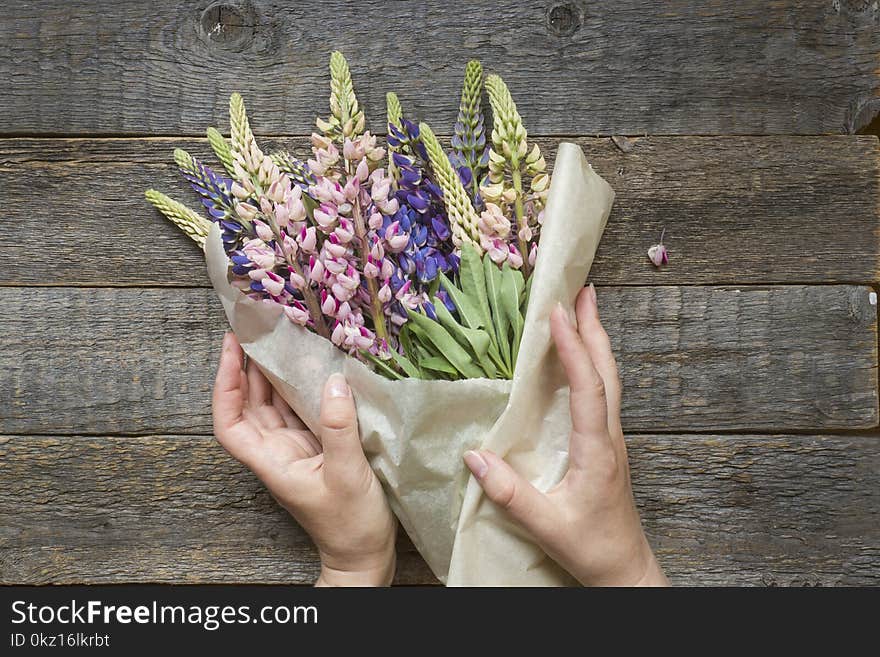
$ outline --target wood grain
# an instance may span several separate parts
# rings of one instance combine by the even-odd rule
[[[870,428],[878,424],[877,369],[877,313],[866,286],[826,286],[758,287],[611,287],[599,289],[600,310],[617,353],[625,389],[623,417],[627,430],[816,430]],[[4,330],[0,336],[0,396],[9,402],[0,409],[0,432],[20,434],[143,433],[211,433],[209,401],[218,349],[227,322],[211,289],[28,288],[0,287],[0,307],[5,311]]]
[[[613,285],[876,282],[880,277],[880,223],[877,200],[880,196],[880,145],[875,137],[770,138],[734,137],[712,138],[638,138],[625,153],[609,139],[576,139],[598,171],[615,187],[617,198],[591,274],[597,284]],[[176,172],[170,153],[176,145],[205,156],[211,151],[203,140],[171,139],[0,139],[0,204],[6,215],[0,226],[0,284],[91,285],[208,285],[198,248],[145,202],[141,193],[151,185],[195,206],[199,203]],[[657,242],[664,227],[671,260],[669,267],[657,271],[646,258],[647,247]],[[262,139],[266,147],[283,146],[302,151],[305,139]],[[558,140],[541,140],[550,163]]]
[[[260,132],[301,134],[311,129],[316,113],[326,112],[328,53],[336,47],[348,56],[363,105],[381,130],[385,91],[398,91],[406,108],[441,131],[453,124],[464,65],[469,58],[480,57],[488,70],[504,74],[533,134],[810,134],[847,132],[876,116],[878,13],[874,4],[855,0],[766,3],[762,0],[667,1],[619,0],[613,3],[556,0],[550,3],[448,0],[428,0],[399,9],[377,0],[361,0],[356,7],[342,0],[283,2],[276,0],[232,0],[211,3],[174,0],[106,5],[88,0],[45,0],[39,3],[6,3],[0,31],[0,77],[6,81],[0,107],[6,134],[201,134],[207,124],[223,123],[229,93],[243,91],[254,109],[254,125]]]
[[[306,534],[280,509],[253,476],[224,453],[210,437],[176,436],[55,438],[36,436],[0,437],[0,473],[17,485],[0,487],[0,584],[156,582],[219,582],[312,583],[319,568],[314,550]],[[635,492],[651,542],[674,583],[697,585],[880,584],[880,436],[703,436],[637,435],[628,439]],[[399,540],[398,584],[434,583],[435,579],[407,539]]]

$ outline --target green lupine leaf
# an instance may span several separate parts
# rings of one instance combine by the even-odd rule
[[[522,296],[520,303],[521,310],[524,317],[525,317],[528,307],[532,285],[534,277],[531,276],[527,279],[525,287],[523,291]]]
[[[464,243],[461,248],[461,259],[459,269],[459,279],[462,292],[471,300],[483,319],[482,326],[489,331],[493,327],[491,311],[487,291],[484,268],[482,260],[487,262],[494,267],[490,258],[486,256],[482,259],[477,251]]]
[[[456,308],[457,312],[462,323],[466,326],[473,329],[482,328],[486,328],[486,321],[485,317],[473,300],[463,292],[444,274],[440,271],[439,278],[442,280],[443,288],[449,295]]]
[[[414,350],[410,333],[410,328],[408,325],[404,324],[399,334],[399,342],[404,354],[405,354],[412,360],[416,354]]]
[[[509,333],[510,325],[506,314],[503,309],[501,298],[501,270],[488,256],[483,259],[486,291],[497,340],[498,348],[505,363],[512,371],[511,348]]]
[[[497,346],[492,323],[477,309],[477,305],[441,272],[440,277],[443,282],[443,288],[449,295],[455,305],[461,324],[471,329],[484,329],[490,341],[488,349],[488,356],[503,378],[511,378],[511,374],[503,360]],[[482,271],[482,262],[479,267]],[[482,291],[485,293],[485,286]]]
[[[419,363],[420,367],[437,372],[441,371],[451,375],[453,379],[459,379],[462,377],[455,368],[451,365],[437,348],[431,342],[426,332],[412,322],[408,322],[404,327],[407,332],[411,333],[411,341],[410,348],[415,356],[413,360]],[[444,363],[442,370],[438,363]],[[433,364],[429,368],[425,363]]]
[[[421,367],[425,369],[446,374],[457,378],[458,373],[455,368],[448,363],[443,357],[431,356],[419,360]]]
[[[402,380],[404,377],[398,372],[392,368],[384,361],[366,351],[361,351],[361,354],[368,360],[373,363],[377,372],[393,380]]]
[[[496,378],[497,369],[488,357],[488,350],[491,343],[488,333],[481,329],[475,329],[464,327],[458,323],[449,311],[440,300],[435,298],[434,302],[436,313],[441,324],[460,345],[470,350],[475,356],[486,376],[491,379]]]
[[[501,277],[501,306],[513,332],[511,347],[511,365],[515,369],[516,361],[524,324],[524,319],[520,310],[520,301],[525,284],[522,272],[513,268],[506,262],[503,267]]]
[[[411,362],[408,358],[392,349],[391,354],[392,358],[409,377],[414,378],[423,378],[422,374],[418,367]]]
[[[470,356],[441,325],[422,314],[408,310],[409,319],[424,332],[429,340],[440,352],[445,359],[467,378],[481,378],[483,374],[481,370],[473,364]]]

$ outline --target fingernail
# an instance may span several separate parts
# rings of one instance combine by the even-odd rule
[[[350,396],[350,389],[344,376],[339,373],[334,373],[328,378],[327,387],[328,396],[332,398],[345,398]]]
[[[597,297],[595,288],[592,282],[589,285],[590,295],[594,303],[597,303]]]
[[[477,452],[469,450],[464,453],[463,458],[466,464],[477,479],[482,479],[488,471],[489,466],[485,459]]]

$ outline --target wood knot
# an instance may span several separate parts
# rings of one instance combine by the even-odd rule
[[[846,131],[850,134],[867,134],[880,135],[880,98],[869,97],[857,97],[850,105],[847,111],[845,122]]]
[[[251,2],[247,0],[240,1],[232,0],[213,2],[202,13],[199,26],[203,37],[212,44],[229,50],[242,50],[252,42],[257,22],[256,12]]]
[[[547,13],[547,22],[549,31],[557,36],[569,36],[575,33],[581,26],[583,19],[581,12],[578,6],[573,3],[567,3],[552,6]]]

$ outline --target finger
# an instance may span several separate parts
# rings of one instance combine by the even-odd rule
[[[294,414],[290,407],[280,394],[273,388],[272,393],[272,405],[282,418],[288,428],[300,430],[305,429],[305,425],[299,417]]]
[[[243,352],[233,333],[227,332],[224,336],[220,359],[216,376],[212,399],[214,430],[218,439],[222,441],[226,429],[239,421],[242,415],[245,399],[242,388],[242,374]]]
[[[253,359],[249,358],[246,366],[246,370],[248,381],[248,402],[251,407],[256,408],[263,405],[271,405],[272,401],[272,387],[268,380],[256,364]]]
[[[607,435],[607,408],[604,383],[577,331],[570,321],[564,309],[560,304],[551,315],[551,332],[570,386],[570,405],[573,429],[573,434],[588,436]]]
[[[576,310],[579,334],[595,366],[605,385],[609,422],[617,426],[612,428],[619,428],[620,422],[621,388],[617,366],[608,335],[601,323],[599,315],[595,288],[591,284],[579,293],[576,303]]]
[[[463,457],[466,464],[489,499],[505,511],[540,543],[547,538],[555,525],[555,508],[549,499],[527,480],[517,473],[500,457],[488,450],[466,451]]]
[[[325,458],[324,465],[326,480],[330,486],[345,486],[353,482],[368,466],[359,438],[356,410],[351,390],[342,374],[333,374],[328,379],[324,387],[320,417],[320,436]]]

